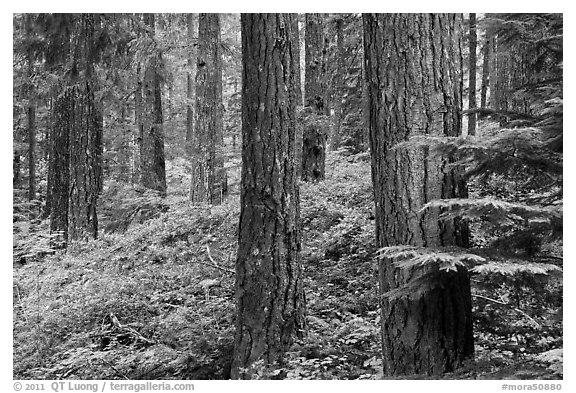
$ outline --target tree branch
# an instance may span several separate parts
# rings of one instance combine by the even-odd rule
[[[485,296],[474,294],[472,294],[472,297],[484,299],[492,302],[498,304],[508,306],[515,311],[521,314],[531,321],[534,325],[536,328],[540,329],[541,325],[535,320],[526,313],[523,311],[507,303],[494,299]]]
[[[208,245],[206,245],[206,250],[207,256],[211,263],[201,262],[203,261],[198,261],[198,263],[213,267],[223,271],[231,274],[235,274],[236,272],[232,270],[218,265],[211,255],[210,250]]]

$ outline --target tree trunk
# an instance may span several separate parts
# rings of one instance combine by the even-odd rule
[[[530,104],[526,98],[526,95],[521,92],[522,87],[528,83],[528,72],[527,68],[529,63],[534,60],[528,58],[535,55],[527,53],[527,48],[525,43],[521,43],[507,50],[510,56],[510,90],[507,95],[510,102],[509,107],[513,112],[531,114]]]
[[[291,39],[293,47],[293,56],[295,75],[295,82],[296,106],[303,106],[303,97],[301,83],[300,55],[300,34],[299,29],[298,14],[292,14],[292,27],[291,29],[292,35]]]
[[[337,67],[334,79],[335,91],[335,95],[334,99],[335,103],[334,108],[334,127],[331,140],[331,150],[337,150],[340,146],[340,142],[341,138],[340,133],[342,118],[342,102],[344,95],[344,89],[345,61],[344,37],[343,26],[344,22],[341,16],[336,21],[336,37],[337,59]]]
[[[530,113],[530,105],[521,95],[516,97],[515,93],[527,82],[526,63],[527,62],[525,50],[522,45],[512,47],[500,45],[496,53],[497,59],[497,77],[495,89],[495,109],[504,112]],[[506,121],[506,119],[501,119],[501,121]]]
[[[166,183],[163,126],[162,104],[160,78],[158,71],[161,61],[161,54],[157,52],[148,61],[145,68],[142,90],[143,90],[143,106],[141,115],[142,127],[142,135],[140,157],[141,184],[145,187],[158,191],[164,196],[166,192]],[[155,19],[154,14],[144,14],[144,21],[151,31],[154,35]]]
[[[45,155],[44,157],[47,164],[47,174],[46,197],[44,208],[42,214],[42,219],[46,219],[50,217],[51,211],[51,200],[52,202],[51,191],[54,177],[52,171],[51,160],[53,145],[52,140],[54,120],[53,120],[55,111],[54,108],[54,101],[53,92],[50,92],[48,107],[48,123],[45,132],[45,144],[44,149]]]
[[[143,131],[142,114],[142,94],[141,67],[138,63],[136,73],[136,80],[134,96],[134,109],[135,129],[131,146],[132,147],[131,162],[131,167],[132,171],[131,176],[131,180],[133,184],[140,183],[141,173],[140,163],[141,161],[140,154],[142,150]]]
[[[497,69],[494,99],[495,110],[505,112],[510,110],[509,103],[507,98],[511,90],[510,85],[510,55],[501,49],[499,43],[497,43],[498,47],[497,52],[494,53],[497,58]]]
[[[29,102],[27,110],[28,130],[28,169],[29,175],[28,198],[30,200],[34,200],[36,192],[35,158],[36,140],[36,103],[35,90],[32,86],[28,93],[28,98]],[[32,79],[34,71],[34,55],[32,50],[29,50],[27,55],[28,69],[28,78]],[[28,37],[31,38],[33,34],[32,25],[32,17],[28,14],[26,17],[26,28]]]
[[[394,149],[396,144],[417,135],[444,136],[459,136],[461,129],[462,82],[461,15],[449,14],[364,14],[365,63],[369,109],[369,126],[376,211],[376,233],[379,247],[407,245],[434,247],[468,244],[466,227],[450,222],[439,221],[439,211],[417,214],[424,204],[434,199],[466,196],[465,185],[456,172],[446,170],[447,160],[431,156],[426,148]],[[454,369],[473,353],[471,302],[469,277],[465,269],[447,273],[435,267],[422,267],[407,271],[398,269],[388,260],[381,260],[379,264],[380,295],[401,287],[425,275],[430,275],[431,288],[400,298],[381,297],[382,316],[383,365],[385,375],[410,375],[414,374],[437,375]]]
[[[94,93],[94,83],[96,76],[88,55],[93,54],[93,36],[98,22],[94,14],[82,14],[71,19],[70,40],[74,44],[71,48],[70,56],[73,64],[73,70],[66,82],[66,86],[53,105],[54,112],[49,163],[49,185],[50,227],[51,233],[58,233],[62,236],[56,239],[56,246],[66,246],[70,240],[79,240],[97,237],[97,199],[102,186],[101,144],[102,140],[102,115],[95,102]]]
[[[68,237],[68,221],[70,166],[69,137],[69,131],[73,124],[73,104],[68,94],[64,94],[55,100],[53,107],[54,112],[53,117],[53,124],[51,132],[51,137],[49,163],[49,200],[50,230],[51,234],[59,234],[55,240],[55,246],[66,246]]]
[[[331,111],[331,99],[332,93],[330,84],[328,80],[328,52],[330,45],[330,40],[328,35],[324,27],[324,20],[325,16],[322,14],[320,14],[320,19],[322,23],[322,35],[323,39],[321,63],[320,76],[320,90],[323,95],[323,114],[329,118]],[[328,128],[326,131],[328,135]]]
[[[194,127],[194,85],[195,71],[196,49],[197,44],[194,41],[194,32],[197,31],[195,26],[193,14],[187,14],[187,42],[190,47],[189,56],[187,62],[188,71],[187,72],[187,109],[186,132],[186,145],[188,156],[191,156],[192,152],[192,148]]]
[[[103,191],[104,177],[103,149],[104,145],[103,136],[103,128],[104,124],[103,115],[103,111],[100,104],[97,103],[93,95],[94,86],[89,86],[92,102],[92,106],[91,110],[93,114],[93,118],[89,119],[92,123],[92,133],[90,143],[92,143],[94,147],[93,153],[94,160],[93,162],[96,180],[96,189],[98,194],[101,195]]]
[[[13,188],[17,188],[18,185],[20,181],[21,161],[21,159],[20,154],[18,150],[14,150],[13,155]]]
[[[196,202],[208,202],[212,204],[220,204],[227,189],[227,181],[224,167],[223,146],[223,115],[222,92],[222,64],[220,36],[220,22],[218,14],[199,14],[198,52],[196,82],[196,120],[193,143],[191,187],[191,201]]]
[[[299,194],[294,163],[295,149],[295,104],[293,50],[290,39],[291,14],[241,14],[243,66],[243,81],[242,130],[243,134],[241,207],[239,231],[239,246],[236,267],[236,299],[238,312],[232,370],[232,378],[250,378],[252,372],[249,368],[255,361],[262,360],[265,366],[282,362],[283,355],[290,346],[295,335],[300,335],[304,326],[304,298],[300,254],[301,240],[299,216]]]
[[[300,29],[299,27],[301,14],[297,14],[292,14],[292,31],[293,39],[291,40],[293,49],[293,59],[295,74],[295,83],[296,105],[298,107],[304,107],[304,93],[302,87],[302,75],[301,58],[306,57],[301,55],[302,51],[300,35]],[[297,178],[300,179],[302,174],[303,127],[301,122],[297,120],[296,137],[296,146],[295,161]]]
[[[489,89],[489,102],[490,108],[496,110],[497,108],[496,95],[497,97],[497,90],[496,88],[499,70],[498,72],[499,67],[497,62],[498,58],[497,47],[497,39],[495,35],[492,35],[491,40],[490,50],[492,54],[490,60],[490,66]]]
[[[171,77],[165,79],[165,84],[167,85],[166,98],[166,105],[167,109],[166,114],[166,121],[169,122],[172,118],[173,108],[173,104],[172,102],[174,93],[173,92],[173,85],[174,81]]]
[[[490,70],[492,52],[491,54],[492,39],[489,37],[487,37],[484,44],[483,51],[483,61],[482,74],[481,95],[481,99],[480,108],[487,108],[487,93],[489,86],[489,81],[491,78],[491,68]],[[483,117],[482,115],[479,115],[479,119]]]
[[[344,146],[348,151],[354,154],[368,150],[368,137],[366,115],[367,111],[365,107],[366,86],[362,65],[363,57],[362,22],[362,18],[355,15],[349,15],[345,19],[346,23],[344,30],[350,32],[344,35],[345,40],[344,47],[349,49],[346,50],[345,83],[345,93],[343,93],[341,122],[340,129],[340,146]]]
[[[131,166],[132,162],[131,158],[132,154],[131,146],[133,137],[133,130],[128,125],[129,121],[127,118],[127,109],[125,104],[123,103],[119,109],[119,114],[118,123],[122,129],[122,137],[120,146],[118,148],[117,163],[118,173],[117,177],[120,181],[130,183],[132,170]]]
[[[476,52],[477,48],[477,38],[476,15],[475,13],[470,13],[469,16],[469,103],[468,108],[472,109],[476,108],[476,70],[477,56]],[[472,113],[468,115],[468,135],[476,135],[476,113]]]
[[[361,107],[360,126],[355,131],[354,139],[357,147],[359,151],[368,151],[368,140],[369,136],[367,132],[366,132],[369,119],[368,96],[368,83],[366,77],[366,73],[362,73],[361,77],[358,80],[358,85],[357,89],[361,92]]]
[[[36,128],[35,124],[36,110],[35,104],[31,102],[28,108],[28,164],[29,180],[28,195],[28,199],[31,200],[35,199],[36,189],[35,162],[35,153],[36,139],[35,132]]]
[[[327,134],[325,128],[320,123],[321,116],[325,115],[325,93],[322,88],[322,80],[324,37],[324,22],[321,14],[306,14],[306,68],[304,92],[304,105],[311,109],[312,121],[308,121],[303,130],[302,143],[302,181],[317,181],[324,180],[326,155],[326,140]]]
[[[70,109],[71,116],[68,117],[69,148],[70,152],[69,158],[70,168],[68,228],[68,239],[73,240],[79,240],[97,237],[98,223],[96,210],[98,195],[101,190],[101,169],[100,158],[102,126],[101,114],[94,102],[94,91],[91,83],[87,82],[68,89],[63,98]]]

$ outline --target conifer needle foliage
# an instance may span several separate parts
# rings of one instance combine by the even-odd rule
[[[398,268],[408,270],[414,267],[435,264],[437,269],[443,271],[456,271],[458,266],[466,266],[467,263],[479,263],[487,261],[483,257],[473,254],[462,253],[458,248],[451,252],[447,250],[442,251],[438,250],[432,250],[429,248],[410,246],[392,246],[379,249],[376,253],[381,258],[388,258],[394,261],[394,265]]]

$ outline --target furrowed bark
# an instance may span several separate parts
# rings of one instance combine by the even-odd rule
[[[242,128],[243,132],[241,209],[239,231],[239,246],[236,267],[236,299],[238,311],[232,372],[232,378],[249,378],[253,372],[251,365],[260,360],[265,367],[280,364],[294,337],[302,334],[304,326],[304,304],[300,252],[299,194],[294,163],[295,149],[295,104],[293,50],[290,39],[290,14],[242,14],[243,84]]]
[[[464,197],[466,193],[465,185],[456,172],[447,169],[447,160],[432,156],[426,148],[394,149],[396,144],[417,135],[448,136],[459,136],[461,128],[460,109],[462,105],[462,62],[461,15],[449,14],[364,14],[365,63],[369,109],[369,126],[372,161],[372,175],[376,208],[376,225],[377,241],[380,247],[404,245],[436,247],[467,244],[467,228],[456,222],[443,222],[438,219],[439,211],[418,212],[426,202],[439,198]],[[448,274],[433,266],[413,269],[409,271],[399,270],[387,258],[379,262],[380,295],[384,295],[393,289],[400,288],[425,275],[429,275],[429,287],[423,287],[422,292],[399,298],[381,297],[382,314],[383,367],[385,375],[437,375],[454,369],[473,353],[471,302],[469,278],[465,268]]]

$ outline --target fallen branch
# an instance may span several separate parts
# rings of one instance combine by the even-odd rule
[[[200,261],[195,262],[197,263],[211,267],[218,269],[231,274],[235,274],[235,272],[230,269],[229,269],[215,265],[214,264]]]
[[[112,321],[114,327],[118,328],[118,329],[126,331],[133,336],[138,340],[145,342],[152,345],[156,344],[155,342],[151,340],[146,338],[134,329],[128,326],[124,325],[121,324],[117,318],[113,313],[110,313],[110,317]]]
[[[206,245],[206,248],[207,256],[211,263],[201,262],[203,261],[198,261],[198,263],[213,267],[223,271],[231,274],[235,274],[235,271],[218,265],[211,255],[210,250],[208,245]]]
[[[472,298],[473,297],[484,299],[492,302],[498,304],[508,306],[515,311],[521,314],[531,321],[537,329],[541,329],[541,325],[535,320],[526,313],[523,311],[507,303],[481,295],[472,294]]]
[[[508,305],[508,303],[505,303],[501,301],[480,295],[472,294],[472,297],[480,298],[499,304],[504,305]]]

